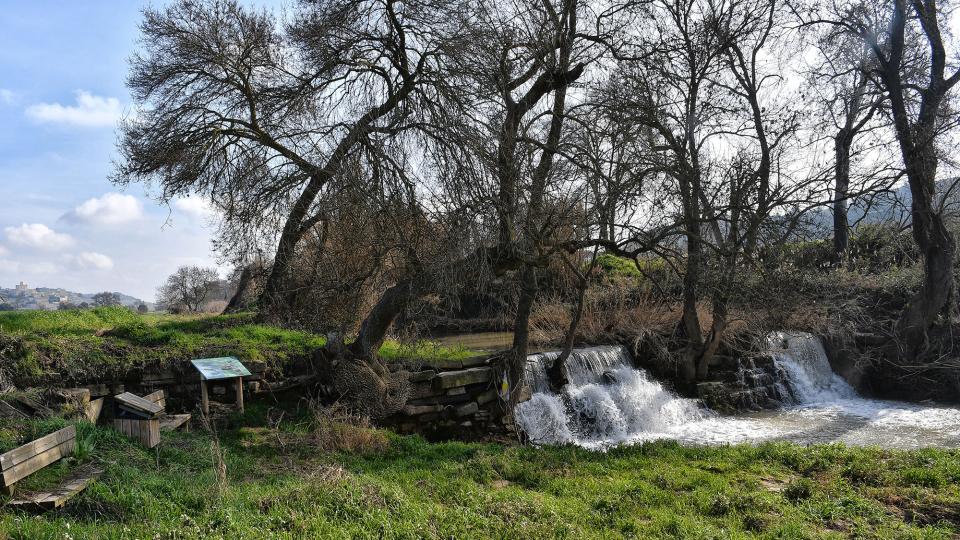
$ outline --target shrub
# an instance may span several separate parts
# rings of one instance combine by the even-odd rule
[[[799,478],[789,483],[784,489],[783,492],[784,497],[795,503],[808,499],[812,496],[814,487],[813,482],[806,478]]]

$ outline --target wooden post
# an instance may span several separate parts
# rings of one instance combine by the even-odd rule
[[[236,377],[236,402],[238,410],[242,413],[244,412],[243,387],[243,381],[242,377]]]
[[[201,379],[200,383],[201,389],[201,409],[204,415],[209,415],[209,401],[207,383],[206,379]]]

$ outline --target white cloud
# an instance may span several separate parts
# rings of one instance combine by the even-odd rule
[[[122,116],[122,106],[118,98],[96,96],[86,91],[77,91],[76,105],[62,105],[58,103],[40,103],[29,106],[25,111],[28,116],[40,122],[57,123],[87,127],[93,127],[114,126]]]
[[[199,197],[189,197],[187,198],[178,198],[173,201],[173,205],[176,209],[190,217],[196,219],[210,219],[216,214],[213,208],[207,200]]]
[[[114,262],[109,256],[95,252],[83,252],[75,256],[68,256],[68,260],[77,268],[81,270],[111,270],[114,266]]]
[[[42,275],[50,275],[58,273],[60,269],[56,264],[49,262],[42,261],[28,262],[24,262],[6,259],[0,259],[0,272],[10,273],[14,273],[18,275],[29,274],[33,276]]]
[[[11,243],[18,245],[35,248],[53,250],[65,248],[73,244],[73,238],[66,234],[58,233],[43,224],[27,224],[25,223],[18,227],[6,227],[5,230],[7,238]]]
[[[0,258],[9,254],[9,250],[4,247],[5,246],[0,245]]]
[[[90,223],[104,225],[113,225],[127,223],[141,218],[143,214],[143,205],[135,196],[116,193],[107,193],[101,197],[89,199],[64,216],[69,221]]]
[[[7,105],[11,105],[14,103],[16,95],[13,91],[5,88],[0,88],[0,102]]]

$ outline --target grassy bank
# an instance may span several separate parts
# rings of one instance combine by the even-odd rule
[[[83,460],[96,460],[106,467],[105,475],[59,514],[33,515],[10,511],[0,513],[0,533],[12,538],[430,538],[892,538],[956,538],[960,530],[960,452],[936,450],[901,452],[828,446],[805,448],[783,443],[711,448],[687,448],[671,443],[652,443],[598,454],[574,448],[534,448],[495,444],[433,443],[288,411],[277,427],[278,412],[255,404],[245,417],[233,417],[216,438],[200,428],[188,433],[165,434],[158,452],[144,450],[108,428],[79,425]],[[50,466],[27,483],[40,488],[75,465]],[[3,445],[11,444],[17,430],[30,431],[28,426],[6,426]],[[54,430],[58,421],[48,421],[33,431]]]
[[[246,361],[265,362],[276,367],[294,358],[304,357],[325,343],[324,336],[257,323],[253,314],[204,316],[149,314],[143,315],[121,308],[100,308],[92,310],[8,312],[0,313],[0,366],[7,378],[20,386],[50,383],[51,378],[75,382],[121,378],[132,369],[147,366],[162,366],[186,362],[192,358],[215,356],[236,356]],[[380,353],[389,360],[415,358],[438,362],[462,359],[476,353],[460,348],[441,347],[428,343],[404,344],[388,340]]]

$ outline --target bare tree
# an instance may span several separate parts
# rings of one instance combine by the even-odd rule
[[[212,268],[204,268],[197,266],[182,266],[175,273],[168,277],[166,283],[158,289],[157,298],[157,303],[172,311],[200,312],[219,281],[219,276],[216,270]]]
[[[410,101],[430,102],[425,90],[434,80],[437,45],[431,31],[438,14],[429,0],[367,0],[299,1],[291,21],[281,21],[266,13],[244,8],[234,0],[179,1],[164,9],[146,8],[141,26],[143,53],[134,55],[128,84],[143,112],[123,123],[121,146],[122,161],[114,178],[120,183],[157,181],[164,200],[195,192],[209,197],[223,213],[229,232],[241,238],[221,246],[240,245],[254,237],[266,243],[274,237],[273,266],[263,290],[263,307],[289,300],[283,287],[299,240],[326,218],[321,201],[324,190],[340,175],[348,158],[377,160],[385,141],[410,127],[409,114],[419,108]]]
[[[896,135],[911,195],[912,233],[924,259],[924,281],[898,320],[897,330],[902,339],[903,351],[909,359],[922,355],[928,345],[928,332],[941,316],[950,317],[955,310],[955,287],[953,265],[956,248],[955,241],[945,222],[941,205],[937,205],[937,175],[940,158],[937,143],[945,129],[952,124],[950,103],[954,88],[960,80],[960,65],[949,57],[941,26],[947,17],[934,0],[892,0],[883,2],[852,2],[835,6],[825,18],[813,18],[810,22],[835,26],[862,40],[872,55],[873,64],[871,72],[885,94],[890,108],[890,120]]]

